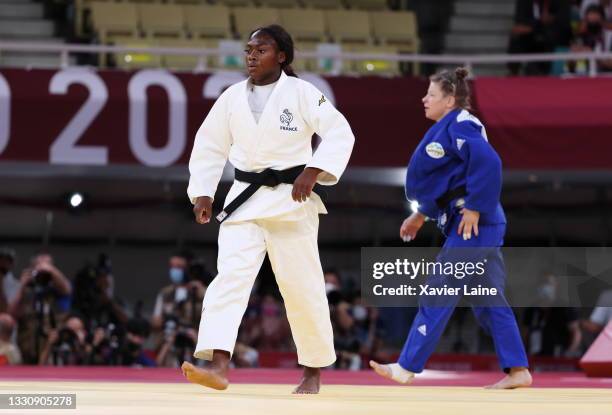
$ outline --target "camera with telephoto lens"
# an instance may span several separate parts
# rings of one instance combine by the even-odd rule
[[[167,340],[174,335],[174,347],[178,349],[189,348],[195,348],[195,344],[192,338],[188,334],[188,328],[180,324],[176,316],[167,316],[164,322],[164,335]]]
[[[36,269],[32,271],[32,280],[29,284],[40,291],[44,291],[48,288],[52,278],[52,274],[48,271],[36,270]]]

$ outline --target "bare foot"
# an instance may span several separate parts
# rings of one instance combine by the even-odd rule
[[[396,374],[393,370],[392,364],[380,364],[370,359],[369,365],[379,375],[385,378],[404,384],[409,384],[414,377],[414,373],[408,371],[402,368],[396,362]]]
[[[226,374],[226,370],[214,368],[205,369],[199,368],[188,362],[184,362],[181,367],[183,374],[190,382],[214,389],[219,390],[226,390],[229,384]]]
[[[388,379],[393,380],[391,370],[388,366],[389,365],[382,365],[370,359],[369,363],[370,367],[379,375],[383,377]]]
[[[498,382],[494,384],[484,387],[487,389],[513,389],[525,387],[529,387],[532,383],[532,377],[527,368],[511,368],[510,373]]]
[[[293,394],[318,394],[320,389],[320,368],[316,368],[304,367],[304,371],[303,376],[299,385],[294,389]]]

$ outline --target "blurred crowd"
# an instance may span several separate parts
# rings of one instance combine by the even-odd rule
[[[612,5],[611,0],[516,0],[514,24],[512,28],[508,52],[513,53],[589,52],[595,52],[612,51]],[[543,75],[567,73],[588,73],[588,61],[575,61],[565,65],[551,62],[510,63],[508,67],[512,75]],[[612,71],[612,60],[597,60],[598,72]]]
[[[213,276],[202,260],[194,257],[188,252],[176,252],[168,258],[168,284],[158,291],[151,314],[145,315],[141,301],[129,308],[116,294],[111,259],[101,254],[96,262],[88,263],[70,280],[48,252],[41,252],[31,258],[27,267],[19,272],[14,269],[16,253],[8,248],[0,248],[0,364],[61,365],[111,365],[179,367],[183,361],[194,361],[193,355],[204,295]],[[364,303],[354,278],[344,278],[337,269],[325,269],[324,275],[337,355],[336,369],[360,370],[370,358],[387,361],[397,354],[402,345],[416,310],[409,308],[373,308]],[[550,274],[543,277],[538,290],[538,307],[517,310],[527,351],[531,355],[565,357],[579,357],[612,317],[612,289],[603,293],[598,306],[590,310],[588,318],[581,318],[585,311],[565,306],[558,301],[558,279]],[[271,268],[268,263],[262,269],[243,319],[234,353],[233,364],[238,367],[255,367],[260,365],[260,352],[294,352],[295,348],[281,298],[275,285]],[[470,309],[459,309],[450,324],[441,347],[441,352],[487,352],[471,344],[480,336],[472,336],[466,340],[466,318]]]

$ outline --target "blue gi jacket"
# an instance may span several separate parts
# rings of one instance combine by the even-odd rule
[[[487,140],[484,127],[480,121],[466,110],[457,109],[452,111],[432,126],[421,141],[412,156],[407,169],[405,190],[408,200],[419,202],[418,211],[430,218],[439,220],[439,226],[443,227],[459,211],[455,207],[457,200],[453,200],[449,205],[442,209],[437,206],[436,200],[447,192],[461,186],[466,186],[467,194],[464,198],[464,207],[480,213],[479,225],[506,223],[505,215],[499,200],[502,186],[502,171],[501,160]]]

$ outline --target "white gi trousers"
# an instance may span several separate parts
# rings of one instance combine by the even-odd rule
[[[233,352],[241,320],[246,309],[253,285],[267,252],[284,302],[297,351],[299,364],[310,367],[327,367],[336,361],[331,322],[317,242],[319,218],[316,201],[310,199],[297,210],[275,217],[236,222],[223,222],[220,227],[218,242],[218,273],[206,291],[204,299],[196,349],[194,356],[201,359],[211,360],[215,349]]]

